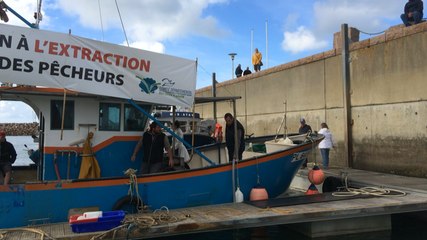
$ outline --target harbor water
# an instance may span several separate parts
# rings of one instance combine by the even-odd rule
[[[227,240],[307,240],[313,239],[320,240],[427,240],[427,228],[425,227],[427,223],[427,212],[419,212],[417,213],[409,213],[392,215],[392,230],[388,231],[372,232],[335,236],[316,238],[311,238],[293,230],[292,228],[287,225],[280,225],[264,227],[249,228],[223,231],[202,233],[176,236],[160,238],[152,238],[158,240],[162,239],[167,240],[185,240],[189,239],[194,240],[217,240],[215,239]]]
[[[33,163],[29,158],[28,154],[28,150],[31,149],[35,150],[38,149],[38,143],[35,143],[32,137],[30,136],[6,136],[6,140],[11,143],[13,144],[17,154],[17,158],[13,166],[27,166],[32,163]]]

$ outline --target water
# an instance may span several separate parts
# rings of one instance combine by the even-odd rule
[[[34,149],[34,150],[38,149],[38,143],[34,143],[33,138],[30,136],[6,136],[6,140],[11,143],[13,144],[17,154],[17,158],[13,166],[27,166],[32,163],[31,159],[29,159],[27,151],[29,149]],[[28,148],[25,147],[26,144]]]
[[[388,231],[372,232],[356,234],[351,234],[329,237],[313,238],[317,240],[427,240],[427,228],[425,227],[427,223],[427,212],[420,212],[418,213],[414,213],[396,214],[392,215],[392,230]],[[168,237],[158,238],[154,238],[154,240],[158,240],[162,239],[169,240],[184,240],[188,239],[195,240],[214,240],[218,239],[225,240],[307,240],[313,239],[295,231],[287,225],[277,225],[275,226],[250,228],[231,230],[212,232],[193,234]]]

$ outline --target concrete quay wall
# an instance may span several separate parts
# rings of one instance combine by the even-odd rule
[[[350,44],[350,94],[352,126],[352,168],[418,177],[427,177],[427,57],[427,22],[413,26],[405,28],[401,25],[392,27],[383,34],[372,38]],[[345,160],[344,143],[344,134],[345,121],[343,95],[342,62],[341,48],[331,50],[271,68],[239,78],[219,83],[217,87],[217,96],[242,96],[237,102],[237,117],[245,127],[247,133],[256,135],[275,134],[284,116],[286,103],[286,124],[289,132],[298,132],[299,118],[304,117],[313,130],[319,130],[321,122],[326,122],[332,132],[336,148],[330,151],[330,166],[345,167],[349,164]],[[217,108],[217,117],[219,122],[224,125],[223,114],[233,111],[231,103],[218,103]],[[201,113],[203,118],[214,118],[212,104],[196,105],[196,111]],[[196,96],[212,96],[212,86],[197,90]],[[317,150],[308,160],[321,162],[320,152]]]

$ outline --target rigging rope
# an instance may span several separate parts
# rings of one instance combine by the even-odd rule
[[[129,47],[129,43],[126,33],[123,22],[119,8],[117,1],[118,0],[115,0],[116,7],[119,15],[120,20],[122,27],[122,31],[123,29],[124,34],[127,44],[128,48]]]
[[[104,31],[102,17],[102,13],[100,4],[100,0],[98,0],[99,15],[100,19],[102,34],[102,39],[104,42]]]

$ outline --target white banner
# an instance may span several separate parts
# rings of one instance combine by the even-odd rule
[[[168,105],[175,105],[189,107],[193,104],[196,85],[196,62],[181,58],[92,40],[70,35],[35,29],[0,24],[0,82],[17,83],[15,84],[63,88],[80,92],[135,100]]]

